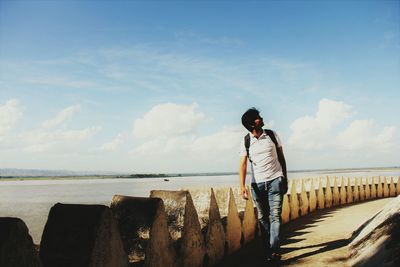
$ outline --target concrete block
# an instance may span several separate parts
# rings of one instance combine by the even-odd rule
[[[334,206],[338,206],[340,203],[340,195],[338,186],[337,181],[337,177],[334,177],[334,181],[333,194],[333,204]]]
[[[377,189],[375,179],[375,177],[372,177],[371,180],[371,185],[370,183],[371,189],[371,199],[373,199],[377,198]]]
[[[312,179],[311,177],[311,182],[309,194],[309,210],[310,212],[314,212],[316,210],[317,206],[317,198],[315,190],[314,181],[313,177]]]
[[[347,203],[347,192],[344,180],[344,178],[343,176],[341,180],[340,191],[340,204],[343,205]]]
[[[359,199],[360,201],[364,201],[365,199],[365,192],[363,179],[364,178],[360,177],[359,182]]]
[[[369,179],[370,178],[366,177],[365,182],[364,188],[365,194],[365,199],[367,200],[371,199],[371,189]]]
[[[287,194],[286,193],[283,197],[282,212],[281,216],[282,220],[283,225],[284,224],[290,221],[290,210],[289,199]]]
[[[346,188],[347,198],[347,203],[352,203],[354,202],[353,197],[353,192],[350,178],[347,178],[347,184]]]
[[[240,249],[241,247],[242,227],[237,208],[235,199],[231,188],[215,188],[215,194],[220,213],[223,219],[222,219],[224,227],[226,240],[226,254],[230,254]]]
[[[397,180],[396,191],[396,195],[400,195],[400,175]]]
[[[290,200],[290,219],[293,220],[299,217],[299,204],[297,192],[296,187],[296,181],[294,180],[293,179],[291,187]]]
[[[333,199],[331,185],[330,181],[329,176],[326,176],[325,196],[325,207],[328,208],[332,207],[333,205]]]
[[[387,176],[383,177],[383,197],[389,197],[390,192],[389,191],[389,186],[387,182],[387,177],[385,177]]]
[[[203,266],[206,252],[204,236],[201,232],[201,229],[197,213],[190,194],[188,191],[174,191],[152,190],[149,197],[161,198],[164,202],[167,218],[168,228],[172,238],[177,248],[178,266]]]
[[[353,200],[354,202],[358,202],[360,201],[359,186],[358,178],[356,176],[354,179],[353,194]]]
[[[224,258],[225,240],[225,234],[214,191],[212,188],[206,188],[196,188],[188,189],[192,197],[195,208],[199,217],[200,224],[202,232],[205,237],[206,257],[205,266],[213,266],[220,262]]]
[[[300,208],[301,216],[308,214],[309,206],[309,202],[307,194],[305,187],[305,183],[303,179],[301,181],[302,183],[300,197]]]
[[[125,252],[128,256],[130,263],[135,264],[141,263],[144,266],[160,267],[165,266],[176,266],[176,254],[168,230],[165,208],[163,202],[160,198],[149,198],[114,195],[110,206],[117,221],[118,227],[124,246]]]
[[[383,196],[383,189],[381,177],[379,175],[378,179],[377,190],[377,196],[378,198],[382,198]]]
[[[325,197],[323,189],[322,180],[321,176],[319,179],[319,182],[317,194],[318,205],[318,209],[324,209],[325,207]]]
[[[390,197],[392,197],[396,196],[396,189],[395,184],[392,176],[390,180],[389,191],[390,191],[389,193]]]
[[[96,266],[107,267],[128,266],[128,260],[123,248],[123,245],[117,225],[112,212],[109,207],[101,205],[87,205],[65,204],[56,203],[50,210],[47,222],[44,229],[40,246],[40,257],[44,267],[51,266],[63,267],[69,266],[73,267],[78,266]]]
[[[245,208],[242,223],[243,238],[244,244],[246,244],[253,240],[256,236],[257,224],[258,223],[253,201],[251,195],[247,200],[243,201],[245,202]],[[249,187],[248,190],[250,192]]]
[[[18,218],[6,217],[0,217],[0,266],[5,267],[40,267],[41,265],[38,255],[36,251],[33,243],[32,238],[29,234],[29,231],[24,221]]]

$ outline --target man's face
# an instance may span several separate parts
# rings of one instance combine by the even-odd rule
[[[264,127],[263,119],[260,115],[259,117],[255,119],[254,124],[254,128],[257,129],[262,129],[263,125]]]

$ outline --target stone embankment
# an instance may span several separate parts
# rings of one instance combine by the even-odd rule
[[[253,201],[240,199],[238,188],[198,188],[178,191],[152,191],[148,198],[143,198],[128,196],[114,196],[109,207],[101,205],[56,204],[51,210],[42,237],[39,253],[36,252],[27,228],[22,220],[14,218],[0,218],[0,266],[113,266],[216,266],[224,262],[232,255],[237,255],[247,247],[251,246],[258,237],[256,214]],[[313,212],[363,201],[400,195],[400,184],[397,179],[383,177],[373,178],[347,178],[325,177],[316,180],[312,179],[295,180],[291,182],[288,194],[284,196],[282,218],[284,224]]]

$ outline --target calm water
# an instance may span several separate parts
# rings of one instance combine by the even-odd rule
[[[25,221],[36,244],[40,243],[41,236],[50,208],[57,202],[63,203],[86,204],[98,204],[109,205],[114,194],[118,194],[123,195],[145,197],[149,196],[150,190],[178,190],[182,188],[199,187],[237,186],[239,180],[238,175],[228,175],[224,176],[201,176],[169,178],[168,183],[162,178],[130,179],[110,179],[66,180],[45,180],[13,181],[0,181],[0,217],[18,217]],[[341,173],[337,172],[314,172],[290,173],[289,177],[292,179],[323,176],[323,175],[360,177],[384,175],[385,176],[400,176],[400,171],[362,171]]]

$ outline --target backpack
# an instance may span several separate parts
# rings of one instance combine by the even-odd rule
[[[263,129],[265,132],[271,139],[275,145],[276,150],[278,158],[279,158],[278,147],[278,143],[274,134],[272,130],[268,129]],[[252,161],[249,154],[250,140],[250,133],[248,133],[244,138],[244,142],[246,150],[250,163],[252,163]]]

